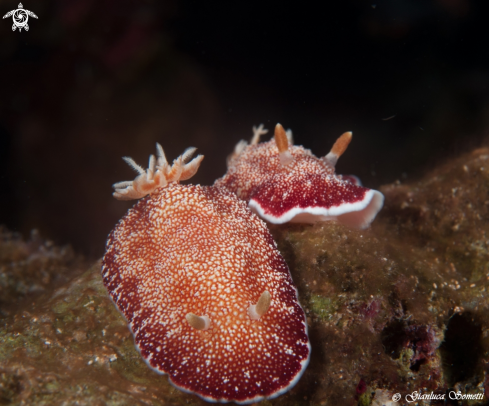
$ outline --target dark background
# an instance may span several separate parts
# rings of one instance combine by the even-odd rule
[[[489,0],[392,0],[372,1],[348,0],[315,2],[168,0],[153,1],[89,0],[26,0],[23,6],[37,15],[40,19],[29,18],[30,31],[12,32],[12,18],[0,20],[0,223],[27,236],[32,228],[59,244],[71,243],[77,251],[94,258],[102,255],[106,235],[131,204],[111,198],[111,184],[136,176],[120,157],[129,155],[145,166],[158,141],[172,160],[191,144],[207,157],[191,183],[210,184],[225,173],[225,158],[241,138],[250,139],[252,125],[263,123],[271,130],[278,121],[294,132],[295,142],[311,149],[317,156],[325,155],[341,132],[352,130],[355,138],[337,166],[339,173],[355,173],[371,188],[399,180],[405,183],[416,179],[435,165],[486,142],[489,128]],[[17,1],[0,1],[0,15],[18,7]]]

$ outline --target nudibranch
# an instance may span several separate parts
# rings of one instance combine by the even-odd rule
[[[308,364],[310,352],[306,320],[287,266],[265,224],[232,192],[211,186],[181,185],[177,181],[189,178],[196,172],[203,157],[199,156],[187,163],[195,149],[189,149],[171,165],[167,163],[162,147],[158,145],[158,158],[152,156],[146,171],[129,158],[124,158],[139,174],[135,180],[116,184],[114,196],[119,199],[141,199],[123,217],[109,236],[102,266],[103,281],[112,299],[129,322],[137,348],[149,366],[158,372],[168,374],[170,382],[180,389],[197,395],[208,401],[250,403],[282,394],[296,383]]]
[[[338,159],[346,149],[352,138],[352,132],[346,132],[339,138],[325,157],[318,158],[301,146],[292,145],[292,134],[277,123],[273,140],[260,143],[260,136],[268,132],[261,126],[253,128],[254,134],[250,145],[243,140],[238,143],[233,154],[228,159],[228,170],[225,176],[215,181],[214,186],[227,189],[237,194],[239,198],[248,202],[250,209],[269,222],[277,224],[292,222],[314,223],[318,221],[335,220],[352,227],[365,228],[369,226],[383,205],[384,197],[380,192],[363,187],[355,176],[335,175],[335,166]]]

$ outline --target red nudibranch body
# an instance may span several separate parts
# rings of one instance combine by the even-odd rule
[[[158,372],[168,374],[171,382],[178,388],[198,395],[207,401],[250,403],[282,394],[296,383],[308,364],[310,352],[305,315],[299,303],[289,270],[264,223],[232,192],[212,186],[179,185],[178,180],[189,178],[196,172],[203,156],[186,163],[194,150],[188,150],[170,166],[166,161],[162,148],[158,144],[158,158],[151,157],[149,167],[146,172],[130,158],[124,158],[139,174],[135,181],[116,183],[114,197],[121,199],[141,199],[119,222],[108,238],[102,269],[103,281],[111,297],[128,321],[138,349],[148,365]]]
[[[228,170],[225,176],[217,180],[214,185],[235,192],[239,198],[247,201],[251,210],[269,222],[278,224],[289,222],[313,223],[318,221],[335,220],[352,227],[361,228],[368,227],[382,207],[384,198],[380,192],[360,186],[358,177],[335,175],[335,164],[346,149],[351,140],[352,132],[346,132],[337,140],[329,154],[321,158],[315,157],[310,151],[300,146],[292,146],[291,132],[286,133],[281,124],[276,125],[274,138],[270,142],[259,143],[259,136],[267,132],[262,125],[254,129],[254,135],[250,146],[244,140],[237,144],[234,153],[228,158]]]

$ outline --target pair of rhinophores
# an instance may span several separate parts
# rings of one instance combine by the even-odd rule
[[[335,220],[357,228],[367,228],[383,205],[383,196],[380,192],[362,187],[356,177],[335,175],[335,165],[351,140],[351,132],[344,133],[325,157],[317,158],[308,150],[292,144],[292,134],[277,123],[273,140],[260,143],[260,136],[266,133],[262,125],[255,129],[251,143],[239,142],[228,160],[228,172],[211,186],[181,185],[178,181],[192,178],[203,159],[202,154],[190,160],[196,148],[189,148],[170,165],[166,160],[162,147],[157,143],[157,158],[151,156],[146,172],[130,158],[123,159],[139,173],[135,180],[115,184],[115,197],[122,200],[141,199],[119,222],[108,238],[102,269],[103,280],[113,300],[129,322],[137,347],[148,364],[158,372],[168,374],[171,382],[180,389],[196,394],[208,401],[250,403],[282,394],[296,383],[309,363],[310,351],[305,314],[298,301],[297,293],[287,266],[265,224],[257,215],[273,223]]]

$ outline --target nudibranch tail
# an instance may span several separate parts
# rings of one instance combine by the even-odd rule
[[[185,150],[183,154],[175,160],[171,167],[168,163],[162,147],[157,142],[157,158],[151,155],[149,161],[148,168],[146,171],[130,157],[123,157],[124,161],[130,165],[139,175],[132,181],[127,181],[119,182],[113,185],[115,191],[113,195],[116,199],[123,200],[128,200],[139,199],[154,192],[158,188],[165,187],[171,182],[176,182],[191,178],[197,171],[204,156],[199,155],[187,163],[196,149],[192,147]]]
[[[278,123],[275,128],[274,138],[279,152],[280,162],[282,166],[287,166],[294,160],[289,150],[289,144],[287,134],[282,125]]]
[[[339,158],[345,151],[350,143],[352,139],[352,132],[345,132],[337,139],[333,146],[331,150],[323,159],[328,163],[335,167],[336,164]]]

